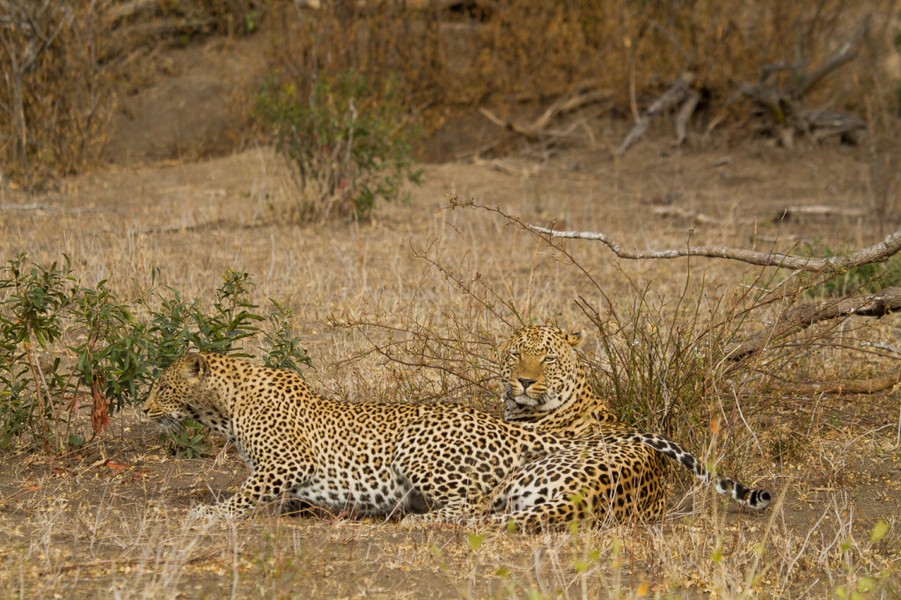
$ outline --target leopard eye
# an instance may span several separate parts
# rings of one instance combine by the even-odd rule
[[[547,354],[544,359],[543,362],[546,364],[552,364],[556,362],[557,358],[557,356],[553,354]]]
[[[517,351],[512,351],[509,353],[508,360],[510,362],[518,362],[520,359],[520,353]]]

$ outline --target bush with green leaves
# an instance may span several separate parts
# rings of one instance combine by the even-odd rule
[[[253,341],[263,352],[266,364],[299,370],[301,364],[311,365],[310,358],[289,326],[292,314],[275,301],[269,313],[261,314],[251,299],[253,284],[250,274],[227,270],[208,309],[197,299],[185,299],[177,289],[157,285],[158,271],[152,273],[151,286],[145,298],[130,303],[117,298],[104,280],[89,288],[81,285],[68,260],[46,266],[32,264],[21,254],[0,268],[0,447],[7,447],[25,432],[49,451],[83,443],[83,438],[71,432],[72,418],[84,398],[90,401],[92,433],[96,436],[104,431],[113,412],[141,400],[160,370],[190,349],[246,355]],[[176,447],[201,447],[193,434],[181,441],[174,440]]]
[[[897,254],[892,256],[886,262],[872,262],[838,272],[826,274],[825,279],[817,285],[813,285],[805,291],[806,295],[812,297],[841,297],[853,292],[873,293],[890,286],[901,286],[901,255]],[[800,253],[811,256],[826,258],[848,254],[847,248],[837,253],[824,244],[818,243],[802,244],[799,249]]]
[[[310,86],[299,85],[286,76],[274,76],[265,83],[256,100],[256,116],[274,138],[276,150],[289,162],[301,191],[300,199],[291,211],[297,220],[324,220],[334,217],[362,218],[370,214],[379,200],[392,201],[402,198],[402,188],[405,182],[419,183],[421,173],[412,166],[412,146],[420,131],[409,122],[400,89],[392,78],[374,86],[361,74],[347,72],[331,78],[323,74]]]

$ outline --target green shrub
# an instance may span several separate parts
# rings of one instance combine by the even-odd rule
[[[853,292],[873,293],[886,287],[901,285],[901,255],[896,254],[883,263],[871,263],[852,268],[833,274],[827,274],[827,278],[818,285],[813,286],[805,290],[805,295],[812,297],[841,297]],[[847,248],[837,253],[827,246],[821,243],[804,244],[798,249],[802,255],[824,258],[848,254]]]
[[[0,447],[7,447],[13,438],[29,430],[46,442],[50,436],[50,423],[54,417],[54,398],[61,398],[67,386],[68,379],[62,374],[58,357],[42,366],[38,359],[40,353],[52,347],[62,334],[62,315],[71,302],[73,279],[68,256],[62,265],[54,263],[48,268],[26,265],[27,258],[21,254],[9,261],[0,274],[0,291],[8,292],[0,304],[0,430]]]
[[[402,186],[407,181],[418,183],[421,172],[413,168],[411,146],[419,131],[407,121],[402,97],[395,82],[390,79],[380,86],[371,86],[362,75],[346,72],[333,78],[323,75],[313,84],[306,98],[302,87],[283,77],[272,77],[263,87],[256,102],[256,114],[261,123],[272,132],[277,150],[290,164],[301,191],[301,198],[293,208],[294,217],[300,220],[324,220],[335,216],[358,218],[369,216],[379,200],[392,201],[402,197]]]
[[[71,415],[77,412],[82,398],[90,398],[92,434],[99,435],[107,428],[111,414],[142,399],[160,370],[189,349],[247,355],[251,341],[264,350],[265,364],[296,369],[303,363],[309,365],[311,360],[290,327],[291,313],[273,300],[274,309],[263,315],[249,298],[254,284],[249,274],[227,270],[209,309],[197,299],[186,300],[178,290],[156,285],[158,270],[152,273],[151,287],[145,299],[129,302],[118,299],[103,280],[92,287],[81,287],[68,259],[48,267],[27,264],[27,258],[21,254],[0,268],[0,447],[6,447],[27,431],[48,450],[83,444],[83,437],[71,433]],[[202,445],[195,431],[173,441],[180,453],[193,456],[201,453]]]

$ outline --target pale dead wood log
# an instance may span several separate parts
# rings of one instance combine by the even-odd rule
[[[678,248],[658,250],[627,250],[604,233],[581,231],[559,231],[530,224],[526,224],[530,230],[556,238],[579,239],[598,241],[608,246],[618,257],[628,259],[670,259],[691,256],[736,260],[759,266],[769,266],[809,272],[833,272],[848,269],[865,264],[883,261],[901,250],[901,230],[889,235],[883,241],[850,254],[823,258],[807,257],[775,252],[762,252],[722,246],[688,246],[684,248]]]
[[[773,221],[783,221],[798,215],[826,217],[835,216],[857,218],[866,217],[867,213],[864,209],[846,209],[825,205],[810,205],[808,206],[789,206],[783,209],[774,217]]]
[[[688,220],[694,223],[720,226],[727,224],[727,221],[715,218],[699,212],[679,207],[668,206],[666,207],[657,207],[653,209],[653,214],[658,217],[667,218],[676,218]]]
[[[813,205],[811,206],[789,206],[781,210],[768,219],[752,217],[721,219],[693,210],[676,206],[667,206],[657,207],[653,209],[654,216],[665,218],[674,218],[683,219],[699,225],[712,225],[719,226],[760,223],[762,219],[777,223],[787,221],[801,216],[816,217],[827,217],[862,218],[866,216],[866,211],[859,209],[846,209],[824,205]]]
[[[648,128],[653,118],[684,102],[689,98],[695,78],[694,73],[686,72],[670,87],[653,102],[632,128],[615,152],[615,156],[621,156],[636,142],[641,138]],[[693,103],[697,105],[697,99]]]
[[[549,107],[532,124],[522,125],[509,121],[505,121],[486,108],[480,107],[479,112],[497,126],[534,140],[544,133],[546,128],[557,115],[571,112],[593,103],[609,98],[611,94],[605,90],[591,90],[586,92],[565,96],[555,102]]]
[[[798,132],[809,136],[816,141],[834,135],[846,136],[854,141],[866,127],[864,121],[854,116],[837,111],[824,109],[812,110],[803,106],[802,99],[813,87],[828,75],[855,58],[859,51],[860,43],[872,24],[871,15],[866,15],[848,40],[834,53],[819,66],[806,74],[803,70],[808,66],[803,60],[787,63],[777,63],[762,67],[760,78],[756,84],[741,83],[723,106],[724,110],[740,97],[747,97],[763,112],[769,115],[776,127],[784,145],[791,146],[794,134]],[[772,75],[780,71],[792,71],[787,84],[781,87],[770,83]],[[712,120],[708,127],[708,132],[718,125],[724,114]]]
[[[798,332],[818,322],[851,316],[880,317],[901,310],[901,287],[888,287],[874,294],[856,294],[832,300],[825,303],[809,302],[788,310],[771,326],[727,347],[726,354],[731,360],[736,361],[763,350],[769,342]]]
[[[794,395],[809,395],[823,393],[840,395],[845,394],[872,394],[892,389],[901,384],[901,369],[881,375],[857,380],[842,380],[830,382],[814,383],[791,383],[790,390]]]
[[[691,89],[689,95],[683,103],[677,114],[675,121],[676,140],[674,145],[679,146],[683,143],[687,136],[687,125],[697,106],[700,100],[701,96],[697,90]]]
[[[901,369],[863,379],[851,379],[814,383],[784,382],[777,387],[786,389],[796,396],[808,396],[816,394],[834,394],[840,396],[844,394],[875,394],[901,386]]]

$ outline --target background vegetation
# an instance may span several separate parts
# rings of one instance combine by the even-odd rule
[[[758,108],[741,96],[742,84],[765,84],[767,90],[787,90],[846,44],[867,14],[863,55],[852,68],[830,74],[830,84],[813,90],[811,110],[841,110],[867,117],[875,133],[901,108],[901,74],[884,70],[898,51],[892,2],[873,2],[864,7],[837,0],[754,2],[576,2],[329,2],[316,9],[281,0],[202,0],[123,2],[4,0],[0,28],[0,61],[8,75],[0,85],[0,147],[6,179],[35,190],[67,174],[89,171],[99,163],[116,100],[153,80],[157,50],[215,34],[252,35],[265,31],[270,40],[266,72],[234,107],[237,116],[250,115],[235,140],[272,139],[295,168],[302,191],[311,193],[292,209],[298,219],[318,219],[332,215],[365,216],[377,198],[397,199],[399,182],[416,174],[409,166],[415,124],[429,133],[462,107],[494,106],[509,112],[589,88],[606,91],[603,111],[626,117],[637,114],[687,72],[699,99],[694,127],[707,132],[726,123],[733,139],[777,130],[790,107],[770,105],[771,115],[754,114]],[[881,161],[877,134],[873,150]],[[781,103],[797,101],[789,94]]]

